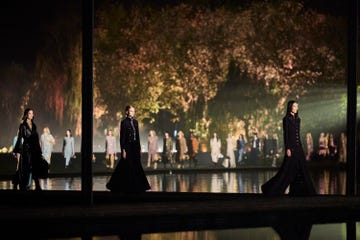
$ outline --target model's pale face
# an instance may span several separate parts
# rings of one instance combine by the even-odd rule
[[[128,116],[132,118],[133,117],[135,116],[135,108],[131,107],[128,111]]]
[[[298,104],[297,103],[293,103],[291,110],[291,113],[296,114],[298,111]]]
[[[27,115],[27,119],[32,120],[34,116],[34,114],[32,110],[30,110]]]

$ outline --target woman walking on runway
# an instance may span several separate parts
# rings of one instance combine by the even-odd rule
[[[261,186],[263,194],[267,196],[278,196],[284,194],[290,184],[289,195],[296,196],[302,196],[315,195],[316,193],[312,179],[306,167],[306,161],[300,138],[300,124],[301,120],[298,114],[298,104],[295,100],[288,101],[286,114],[283,120],[283,128],[285,151],[284,159],[278,172],[268,181]]]

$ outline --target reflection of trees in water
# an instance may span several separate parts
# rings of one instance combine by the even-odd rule
[[[260,170],[252,171],[218,172],[220,173],[187,173],[165,174],[161,174],[149,175],[148,178],[152,187],[152,191],[183,192],[199,192],[244,193],[260,193],[260,186],[274,175],[277,171]],[[346,188],[346,171],[338,169],[330,170],[323,169],[323,170],[312,171],[313,178],[318,194],[345,194]]]

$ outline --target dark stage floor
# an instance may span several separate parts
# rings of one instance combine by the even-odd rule
[[[259,194],[200,193],[174,193],[148,192],[141,194],[115,194],[108,192],[93,192],[91,204],[84,200],[84,194],[80,191],[59,191],[25,192],[2,190],[0,194],[1,198],[0,217],[2,224],[3,235],[9,234],[14,237],[29,236],[35,236],[41,238],[58,238],[124,235],[135,236],[147,233],[183,231],[217,230],[224,229],[270,227],[274,226],[287,229],[295,228],[297,232],[303,225],[305,231],[314,224],[337,223],[355,224],[359,220],[360,212],[360,197],[354,197],[334,195],[330,196],[322,195],[311,197],[300,197],[292,198],[287,196],[272,198],[265,197]],[[354,234],[355,230],[349,233]]]
[[[247,166],[237,169],[212,168],[202,165],[195,168],[179,169],[146,169],[147,176],[153,187],[152,191],[141,194],[113,194],[104,188],[106,179],[112,172],[100,167],[94,174],[93,192],[89,194],[81,191],[80,172],[53,172],[44,184],[44,190],[40,192],[31,191],[25,192],[11,190],[11,183],[8,175],[2,175],[0,189],[0,218],[4,237],[8,234],[14,238],[31,237],[39,239],[140,239],[144,240],[161,239],[208,239],[212,240],[235,239],[357,239],[357,224],[360,214],[360,196],[343,196],[343,167],[336,165],[320,165],[313,163],[310,167],[317,177],[317,188],[321,194],[313,197],[290,197],[286,196],[274,198],[263,197],[258,190],[259,186],[275,172],[276,168],[269,167]],[[311,226],[328,226],[336,223],[336,229],[327,227],[321,231]],[[168,235],[177,232],[182,234]]]

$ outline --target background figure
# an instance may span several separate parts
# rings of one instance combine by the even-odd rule
[[[14,152],[18,137],[19,133],[19,129],[13,139],[12,152],[15,159],[17,163],[16,166],[16,173],[13,179],[13,182],[14,188],[17,188],[18,183],[18,179],[17,174],[19,163],[19,159],[16,153]],[[23,141],[20,143],[23,144]]]
[[[40,137],[40,143],[43,157],[50,165],[51,163],[51,156],[54,144],[55,144],[55,139],[52,135],[49,128],[47,127],[45,127],[41,136]]]
[[[345,133],[343,132],[340,133],[339,146],[339,154],[338,161],[341,163],[346,163],[347,153],[347,138]]]
[[[313,182],[307,169],[305,157],[300,138],[300,126],[301,120],[298,114],[298,103],[294,101],[289,101],[287,107],[287,112],[283,119],[283,128],[285,151],[285,156],[279,171],[268,181],[261,186],[262,192],[268,196],[276,196],[284,194],[288,186],[290,185],[290,189],[289,194],[294,196],[305,195],[312,195],[316,194]]]
[[[187,151],[187,145],[185,137],[183,132],[181,131],[179,131],[177,136],[176,143],[176,151],[177,149],[176,156],[177,168],[184,168],[184,164],[186,159],[186,155],[185,154]]]
[[[65,159],[65,168],[68,168],[70,163],[71,158],[75,156],[74,139],[73,137],[70,129],[67,129],[66,132],[66,134],[63,140],[63,147],[62,149],[63,155]]]
[[[32,109],[28,108],[24,111],[22,122],[19,127],[17,141],[13,152],[16,153],[19,162],[17,174],[20,190],[28,190],[31,188],[32,180],[34,180],[35,184],[35,190],[41,190],[39,179],[40,162],[42,155],[39,138],[36,125],[34,122],[34,113]]]
[[[195,168],[197,164],[197,160],[196,158],[199,148],[199,142],[197,138],[194,133],[191,132],[188,139],[188,143],[187,145],[188,149],[189,161],[189,166],[193,165]]]
[[[174,163],[172,152],[173,144],[173,140],[171,136],[170,136],[168,132],[165,132],[163,140],[163,148],[162,161],[164,165],[165,169],[166,168],[166,164],[170,164],[171,167]]]
[[[217,133],[215,131],[213,134],[213,138],[210,139],[211,158],[212,161],[215,166],[217,166],[218,161],[220,156],[221,156],[221,141],[218,137]]]
[[[258,137],[257,132],[254,132],[253,135],[251,142],[250,159],[251,160],[253,164],[259,164],[260,145],[260,139]]]
[[[158,144],[158,138],[155,131],[154,130],[150,130],[149,132],[148,141],[148,153],[147,168],[149,168],[151,167],[151,163],[155,163],[154,164],[153,168],[155,169],[157,168],[157,164],[158,156],[157,158]]]
[[[324,160],[327,154],[327,141],[324,133],[322,133],[324,132],[320,133],[318,144],[319,144],[318,149],[319,147],[318,154],[320,158],[320,160]]]
[[[276,162],[279,156],[278,149],[278,136],[277,134],[273,134],[271,141],[271,151],[270,149],[272,160],[272,167],[276,167]]]
[[[120,135],[121,157],[115,169],[106,185],[106,188],[113,192],[129,192],[136,193],[143,192],[151,188],[150,186],[143,169],[141,162],[141,149],[139,132],[138,121],[134,119],[135,113],[135,108],[131,106],[126,106],[125,111],[126,117],[121,121],[120,130]]]
[[[226,138],[227,146],[227,150],[226,154],[229,159],[229,166],[230,168],[234,168],[236,167],[235,156],[234,149],[235,151],[234,141],[233,137],[231,133],[229,133],[227,139]]]
[[[117,151],[116,144],[116,139],[115,137],[112,129],[109,129],[105,140],[105,144],[106,160],[106,164],[108,168],[113,169],[114,169],[115,158],[116,156]]]
[[[329,136],[329,138],[328,147],[330,160],[336,160],[338,152],[338,149],[336,141],[335,143],[334,135],[331,133]]]
[[[13,143],[11,147],[11,152],[12,152],[15,153],[13,152],[18,138],[19,131],[19,129],[13,139]]]
[[[307,149],[306,154],[306,160],[309,161],[312,159],[312,158],[314,147],[312,135],[310,132],[307,132],[306,135],[306,145]]]
[[[262,151],[263,149],[263,155],[265,160],[269,159],[271,157],[272,143],[272,142],[267,133],[265,133],[263,141],[263,146]]]
[[[244,163],[243,160],[246,149],[246,144],[245,139],[243,134],[239,134],[239,138],[237,140],[238,159],[237,162],[240,166],[241,165]]]

